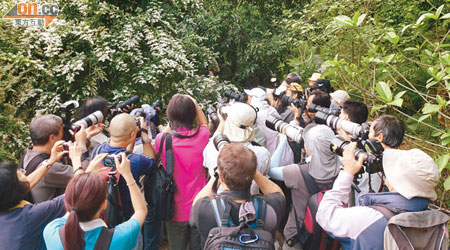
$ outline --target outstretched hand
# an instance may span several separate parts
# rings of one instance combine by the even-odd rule
[[[355,149],[357,144],[356,142],[352,142],[344,149],[343,156],[343,160],[344,170],[352,175],[356,175],[361,169],[366,156],[360,155],[359,159],[357,161],[355,158]]]
[[[64,151],[63,145],[65,141],[64,140],[60,140],[55,143],[51,150],[51,152],[49,160],[50,165],[51,165],[60,160],[64,155],[68,153],[68,151]]]
[[[101,154],[97,154],[92,161],[91,160],[86,170],[86,172],[97,173],[99,173],[108,169],[107,167],[101,167],[100,162],[109,154],[107,153],[103,153]]]

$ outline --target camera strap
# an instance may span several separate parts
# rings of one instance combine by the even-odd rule
[[[172,135],[178,138],[183,139],[193,138],[194,137],[198,134],[200,127],[199,127],[194,134],[190,135],[182,135],[177,132],[173,130],[169,133]]]

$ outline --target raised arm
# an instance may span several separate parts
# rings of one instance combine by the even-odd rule
[[[280,187],[276,184],[265,177],[260,173],[257,170],[254,179],[256,183],[264,194],[280,193],[281,194],[284,196],[284,194]]]
[[[120,155],[122,159],[120,163],[116,156],[115,161],[117,169],[124,178],[126,182],[130,192],[131,200],[134,211],[132,218],[136,218],[139,221],[141,228],[143,224],[147,213],[147,208],[144,196],[140,191],[138,186],[131,172],[130,167],[130,162],[125,153],[121,152]]]
[[[280,135],[280,141],[276,149],[272,155],[270,162],[269,176],[274,179],[282,181],[284,180],[284,177],[282,171],[284,167],[280,167],[281,158],[285,149],[287,142],[287,136],[283,134],[284,135]]]

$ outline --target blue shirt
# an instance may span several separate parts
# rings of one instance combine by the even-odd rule
[[[138,235],[140,231],[140,224],[138,220],[133,218],[125,222],[116,226],[111,242],[109,250],[122,250],[131,249],[135,247],[137,243]],[[59,231],[59,227],[64,226],[67,219],[67,215],[63,217],[56,219],[51,222],[45,227],[43,235],[44,237],[45,243],[48,249],[59,249],[63,250],[63,246],[60,238]],[[84,241],[85,239],[85,250],[93,250],[101,231],[102,227],[100,224],[100,226],[91,230],[85,232]]]
[[[140,185],[139,178],[143,175],[148,175],[151,173],[152,169],[155,159],[138,154],[132,154],[127,157],[130,161],[130,166],[131,172],[138,185]],[[134,212],[131,201],[131,197],[126,182],[122,176],[121,176],[118,183],[119,191],[122,203],[122,208],[126,219],[130,218]],[[103,153],[114,154],[118,154],[127,150],[117,147],[112,147],[108,144],[104,144],[104,146],[100,149],[99,154]]]
[[[43,202],[34,205],[23,201],[11,210],[0,212],[0,249],[17,250],[25,249],[30,250],[38,250],[46,249],[42,235],[45,226],[50,222],[56,218],[63,216],[65,212],[64,201],[64,194],[52,200]]]

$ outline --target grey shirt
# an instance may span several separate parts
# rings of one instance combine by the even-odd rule
[[[73,176],[73,167],[70,165],[65,165],[60,162],[55,162],[49,170],[44,176],[41,180],[31,191],[32,196],[35,203],[38,203],[52,199],[59,195],[63,194],[66,186],[70,180]],[[26,169],[31,160],[41,152],[34,151],[28,148],[24,157],[23,165],[25,169]],[[82,162],[82,166],[87,167],[88,163],[88,159]],[[37,168],[42,167],[41,164]]]

